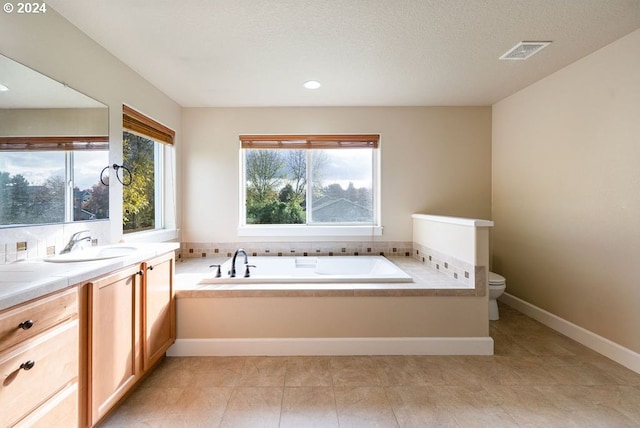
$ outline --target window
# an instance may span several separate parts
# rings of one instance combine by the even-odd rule
[[[120,176],[123,182],[123,232],[128,233],[160,229],[164,229],[164,204],[163,197],[164,169],[164,150],[167,145],[172,145],[175,137],[174,131],[158,123],[127,106],[123,106],[123,168]]]
[[[109,206],[108,187],[100,182],[100,172],[104,166],[108,164],[108,137],[82,137],[86,142],[73,141],[79,137],[8,137],[0,141],[0,226],[16,226],[105,219],[109,217]]]
[[[72,166],[73,176],[73,221],[80,221],[109,218],[109,193],[108,186],[102,183],[101,178],[96,179],[97,171],[100,171],[109,161],[109,154],[107,149],[100,151],[77,151],[68,153],[69,161]]]
[[[241,229],[258,231],[257,225],[305,226],[326,231],[330,226],[349,227],[354,230],[379,226],[378,203],[378,135],[292,135],[270,136],[242,135],[241,144],[243,217],[241,221]]]

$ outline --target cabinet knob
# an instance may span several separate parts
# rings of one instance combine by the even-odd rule
[[[144,272],[141,270],[137,272],[137,275],[142,276],[144,275]]]
[[[34,321],[32,320],[26,320],[22,322],[21,322],[18,327],[21,329],[26,330],[30,329],[34,324]]]
[[[154,269],[153,265],[149,265],[147,269],[149,270],[153,270]]]
[[[31,360],[29,360],[21,364],[20,369],[22,369],[26,371],[32,369],[35,365],[35,361]]]

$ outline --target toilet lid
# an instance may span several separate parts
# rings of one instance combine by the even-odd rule
[[[497,285],[501,285],[506,283],[506,281],[504,277],[498,274],[493,272],[489,272],[489,284]]]

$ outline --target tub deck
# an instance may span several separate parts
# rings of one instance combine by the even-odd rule
[[[202,279],[213,275],[213,268],[208,268],[212,264],[221,264],[228,260],[228,257],[186,258],[176,264],[175,288],[177,298],[238,297],[346,297],[351,296],[364,297],[369,296],[392,297],[415,296],[486,296],[486,286],[482,280],[476,282],[476,287],[468,286],[446,274],[410,257],[396,257],[388,259],[413,278],[413,282],[395,282],[319,283],[292,282],[280,283],[241,283],[230,280],[226,282],[205,284],[201,283]]]

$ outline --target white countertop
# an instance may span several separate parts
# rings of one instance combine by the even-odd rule
[[[128,244],[126,246],[137,248],[135,252],[126,256],[103,260],[62,263],[50,263],[42,260],[22,261],[9,264],[0,265],[0,310],[2,310],[71,286],[82,283],[94,278],[175,250],[179,248],[179,243]]]

